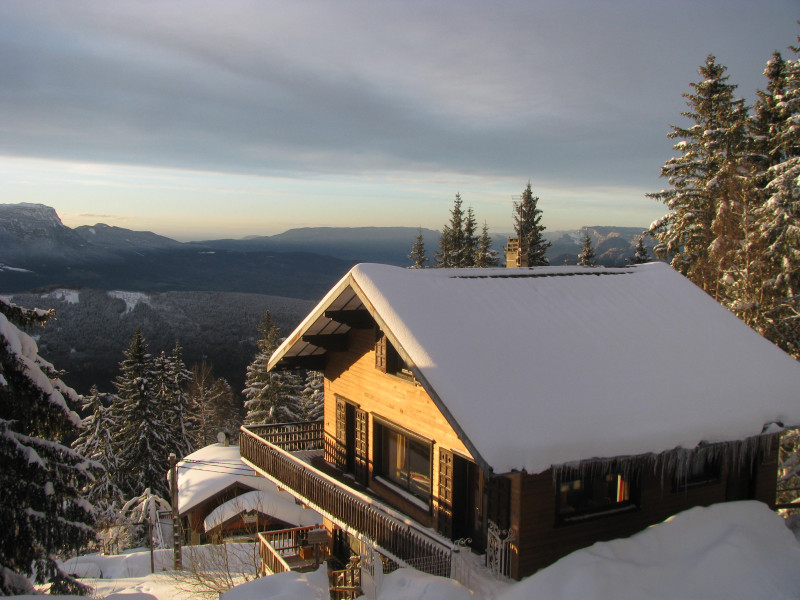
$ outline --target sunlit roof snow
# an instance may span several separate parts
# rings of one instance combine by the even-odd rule
[[[738,440],[760,434],[768,423],[800,424],[800,364],[755,332],[668,265],[657,263],[628,268],[552,267],[505,269],[410,269],[374,264],[356,265],[341,283],[351,281],[416,368],[419,379],[436,397],[474,449],[498,474],[519,468],[535,474],[555,465],[593,458],[658,453],[678,447],[692,448],[700,443]],[[320,308],[336,298],[332,292],[298,329],[306,328]]]

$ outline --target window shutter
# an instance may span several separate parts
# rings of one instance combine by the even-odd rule
[[[439,448],[439,471],[437,509],[437,528],[440,533],[448,538],[452,539],[453,535],[453,478],[454,458],[453,454],[450,450],[443,448]]]

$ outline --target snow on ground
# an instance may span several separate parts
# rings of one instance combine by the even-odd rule
[[[150,299],[148,295],[140,292],[122,291],[108,291],[107,293],[109,297],[121,299],[124,301],[126,306],[125,313],[131,313],[139,303],[143,303],[150,304]]]
[[[786,526],[783,519],[758,502],[748,501],[693,508],[629,538],[600,543],[574,553],[519,583],[498,583],[493,587],[484,586],[481,595],[474,594],[456,582],[404,569],[385,576],[377,600],[684,600],[800,600],[800,541]],[[168,569],[172,559],[171,551],[156,551],[156,574],[150,574],[149,552],[139,550],[116,556],[91,555],[66,563],[67,571],[102,574],[103,578],[83,580],[97,589],[92,597],[116,600],[186,600],[199,597],[178,589],[175,577],[160,569]],[[224,600],[327,600],[325,568],[309,574],[287,573],[261,578],[236,587],[223,595]],[[19,596],[24,600],[34,600],[40,596]]]
[[[55,289],[44,296],[50,298],[65,302],[69,304],[79,304],[79,290],[62,288],[64,289]]]

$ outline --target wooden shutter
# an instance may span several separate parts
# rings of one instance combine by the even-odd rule
[[[385,373],[387,372],[388,362],[388,342],[386,337],[381,330],[376,330],[375,357],[375,365],[377,369]]]
[[[358,408],[355,411],[355,477],[358,482],[366,486],[369,482],[368,434],[368,413]]]
[[[346,461],[346,439],[347,435],[346,410],[347,406],[345,401],[340,398],[336,398],[336,441],[334,453],[334,463],[340,470],[345,470],[347,466]]]
[[[450,450],[443,448],[439,448],[439,468],[437,512],[437,528],[440,533],[448,538],[452,539],[453,535],[453,500],[454,458],[453,454]]]

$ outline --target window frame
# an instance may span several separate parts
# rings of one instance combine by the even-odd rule
[[[638,468],[625,474],[621,470],[593,471],[590,467],[585,473],[575,470],[568,470],[560,474],[555,483],[555,515],[556,525],[569,525],[599,518],[611,516],[640,509],[641,485],[641,480]],[[590,502],[585,499],[572,511],[565,510],[565,499],[570,490],[563,490],[565,485],[580,483],[583,490],[589,490],[582,493],[572,489],[573,494],[591,495],[598,486],[610,485],[609,477],[617,477],[616,494],[620,495],[620,484],[623,483],[627,489],[624,491],[626,498],[621,500],[597,503],[593,506],[589,506]]]
[[[396,493],[430,511],[433,495],[433,469],[434,441],[377,415],[373,415],[373,477]],[[413,472],[410,461],[412,457],[412,453],[406,452],[403,471],[407,474],[405,482],[387,472],[385,460],[385,445],[387,438],[387,432],[406,440],[406,448],[410,444],[421,446],[427,451],[427,474],[427,484],[426,489],[413,485],[411,477]]]

